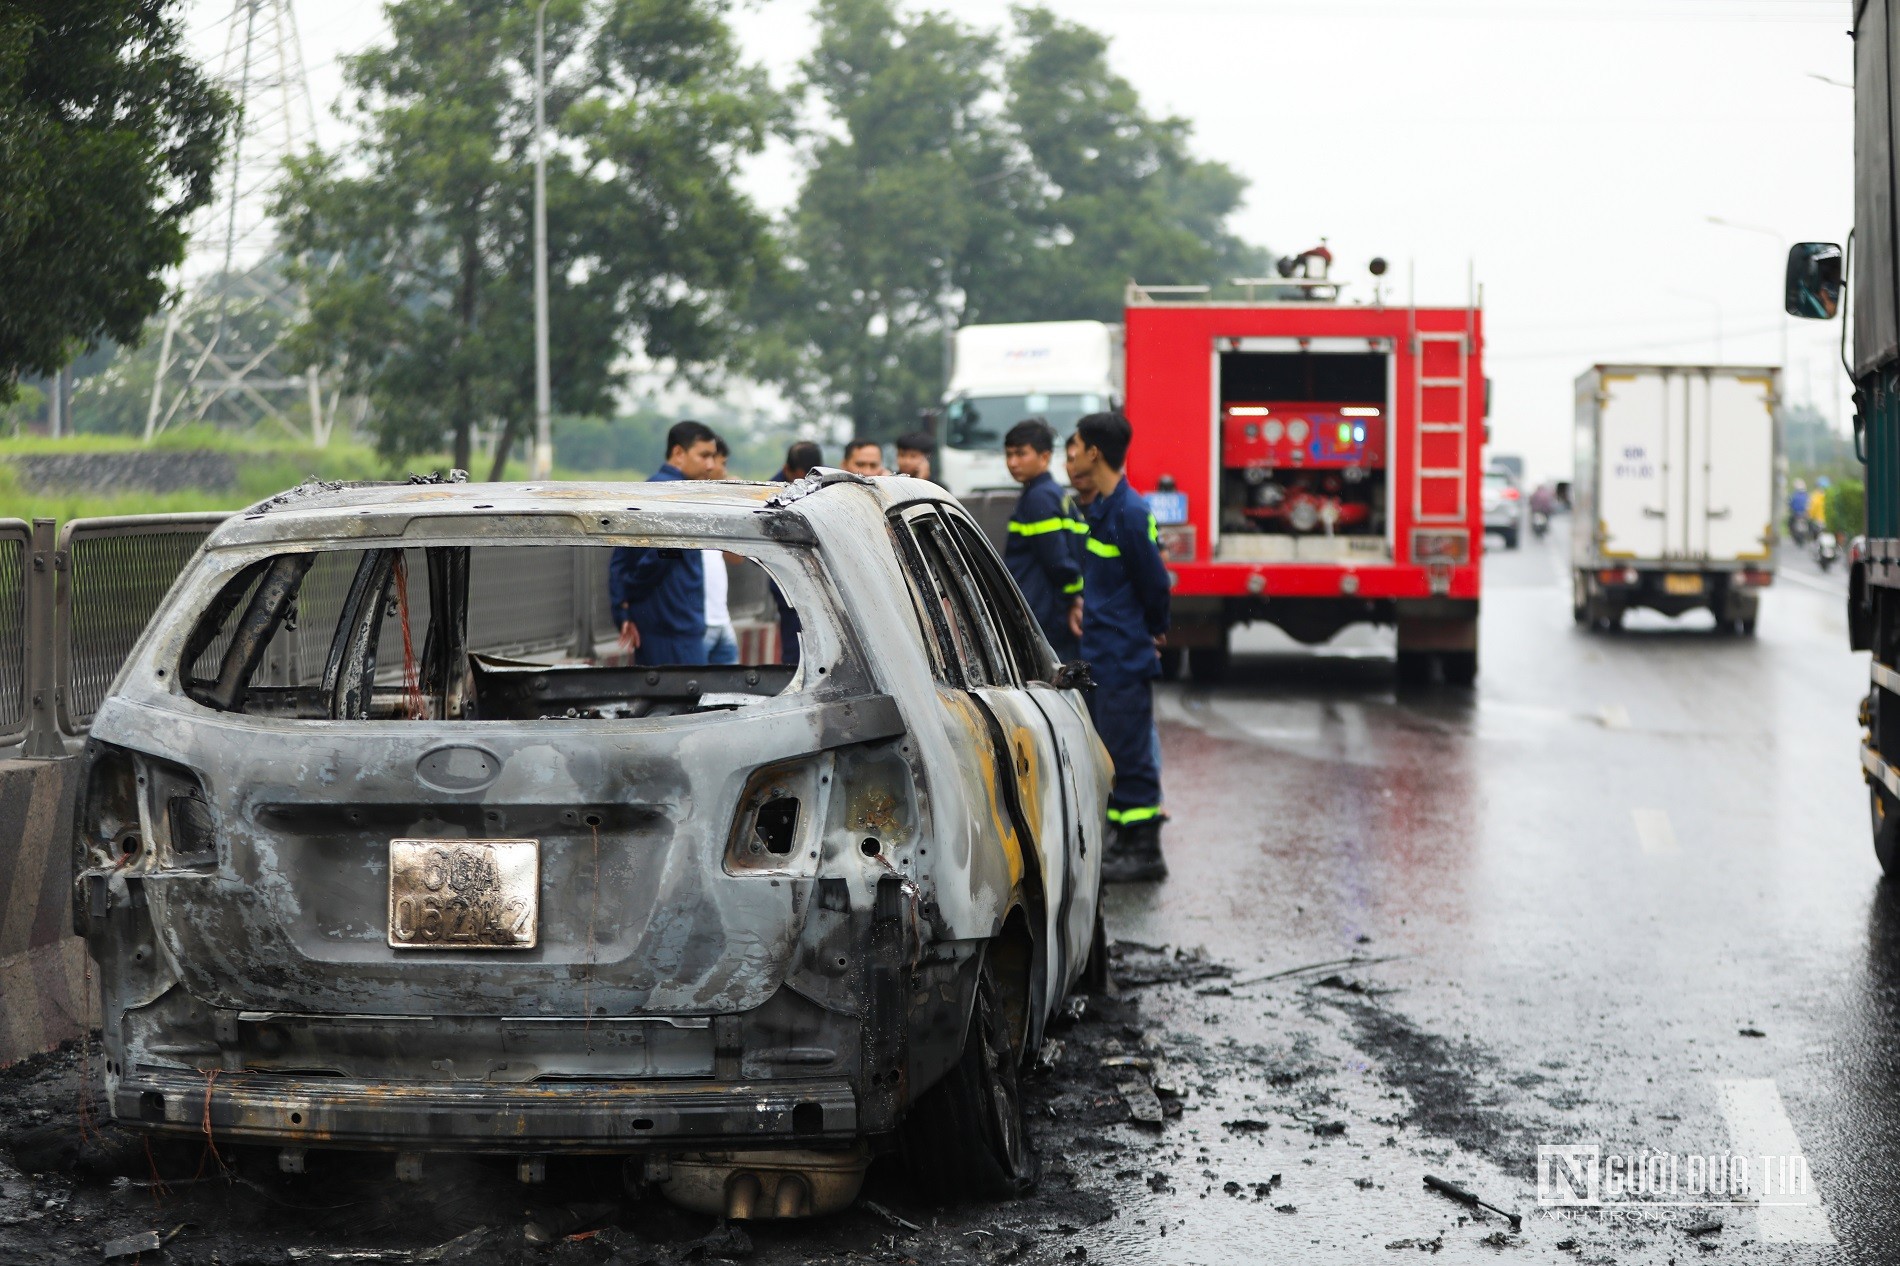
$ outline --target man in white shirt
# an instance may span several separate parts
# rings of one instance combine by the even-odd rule
[[[728,572],[725,552],[718,550],[703,550],[705,612],[705,662],[711,665],[732,665],[738,662],[739,650],[728,606]]]

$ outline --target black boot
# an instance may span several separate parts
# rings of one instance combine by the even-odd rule
[[[1112,837],[1104,856],[1102,876],[1104,882],[1115,883],[1160,881],[1167,877],[1168,871],[1162,853],[1160,839],[1161,818],[1151,819],[1122,825]]]

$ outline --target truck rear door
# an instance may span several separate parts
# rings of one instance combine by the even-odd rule
[[[1762,372],[1711,374],[1705,389],[1708,405],[1701,423],[1692,418],[1693,445],[1700,449],[1699,512],[1693,527],[1700,529],[1699,551],[1713,562],[1766,559],[1775,515],[1773,486],[1775,389],[1771,374]]]
[[[1668,549],[1669,493],[1667,473],[1670,464],[1671,428],[1666,379],[1658,373],[1612,372],[1603,374],[1598,459],[1600,464],[1598,504],[1603,536],[1602,552],[1607,558],[1660,559]]]

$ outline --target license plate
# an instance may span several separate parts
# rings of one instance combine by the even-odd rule
[[[1663,589],[1666,594],[1675,595],[1700,595],[1703,591],[1703,578],[1698,574],[1667,573],[1663,579]]]
[[[395,948],[464,949],[522,949],[535,947],[538,931],[538,841],[530,839],[472,840],[395,839],[389,845],[388,944]]]

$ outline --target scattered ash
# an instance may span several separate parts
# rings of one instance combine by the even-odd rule
[[[944,1266],[1086,1261],[1080,1236],[1118,1215],[1115,1196],[1120,1171],[1148,1176],[1191,1079],[1207,1075],[1196,1057],[1171,1064],[1143,1016],[1138,986],[1182,986],[1230,973],[1198,953],[1119,943],[1111,951],[1118,988],[1069,1000],[1025,1078],[1025,1115],[1043,1167],[1037,1191],[1017,1201],[939,1207],[915,1187],[894,1156],[875,1161],[859,1203],[842,1215],[809,1221],[730,1224],[680,1210],[654,1193],[628,1192],[617,1160],[549,1158],[545,1183],[522,1186],[506,1158],[429,1155],[421,1182],[397,1182],[389,1156],[310,1150],[303,1175],[279,1173],[274,1150],[171,1141],[154,1144],[110,1124],[99,1098],[99,1055],[75,1044],[0,1070],[0,1263],[160,1261],[169,1266],[354,1262],[680,1265],[705,1262],[805,1263],[884,1261]]]

